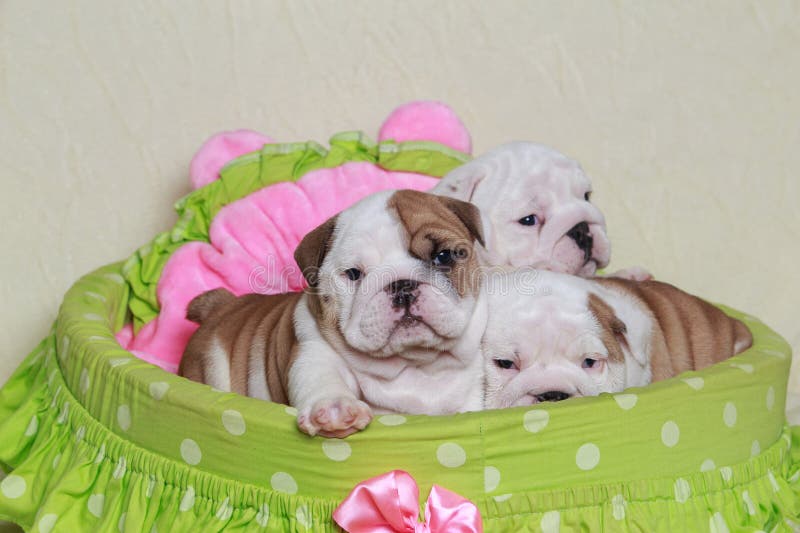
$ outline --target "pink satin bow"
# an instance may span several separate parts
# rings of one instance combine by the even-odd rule
[[[419,489],[414,479],[405,471],[395,470],[362,482],[357,485],[335,511],[333,515],[334,520],[348,533],[483,533],[482,520],[477,507],[469,500],[437,485],[433,485],[426,503],[424,522],[418,522],[419,508]]]

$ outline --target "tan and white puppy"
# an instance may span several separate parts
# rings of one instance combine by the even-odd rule
[[[305,236],[294,254],[310,288],[299,294],[234,296],[223,289],[212,290],[192,300],[186,317],[201,324],[185,350],[178,374],[223,390],[296,406],[299,428],[310,435],[344,437],[367,426],[374,412],[398,412],[416,414],[443,414],[482,409],[483,362],[477,349],[486,319],[485,300],[479,299],[480,287],[474,241],[483,242],[479,212],[473,205],[457,200],[414,191],[387,191],[369,196]]]
[[[521,270],[492,279],[493,287],[502,286],[507,290],[489,290],[489,318],[481,349],[486,361],[486,408],[501,408],[618,391],[671,377],[688,370],[704,368],[741,352],[752,345],[752,337],[748,329],[739,321],[729,317],[712,305],[669,284],[653,281],[638,282],[614,278],[598,278],[591,280],[550,272]]]
[[[528,142],[512,142],[498,147],[455,169],[442,178],[432,192],[474,203],[482,212],[487,247],[481,258],[487,265],[507,265],[517,267],[531,267],[589,277],[609,263],[610,247],[603,214],[590,200],[592,189],[591,181],[576,161],[549,147]]]

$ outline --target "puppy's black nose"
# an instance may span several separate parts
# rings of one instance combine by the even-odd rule
[[[409,280],[398,280],[389,284],[386,289],[392,296],[392,306],[399,308],[407,308],[418,298],[414,292],[419,285],[419,281]]]
[[[561,401],[569,398],[570,394],[560,391],[549,391],[534,396],[541,402],[550,402]]]
[[[566,233],[567,236],[574,240],[579,249],[584,252],[584,261],[588,261],[591,257],[591,252],[593,244],[593,238],[590,232],[588,223],[584,221],[577,224]]]

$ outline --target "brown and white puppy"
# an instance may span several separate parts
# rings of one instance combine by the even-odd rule
[[[455,169],[442,178],[432,192],[474,203],[481,211],[485,227],[486,247],[482,254],[484,262],[489,265],[537,268],[584,276],[593,276],[597,269],[607,266],[610,256],[610,247],[603,214],[590,200],[593,185],[578,162],[547,146],[528,142],[512,142],[500,146]]]
[[[186,317],[201,324],[185,351],[178,374],[223,390],[296,406],[299,428],[310,435],[344,437],[367,426],[374,412],[397,412],[417,414],[443,414],[482,409],[483,362],[477,349],[485,320],[485,301],[481,300],[474,241],[483,242],[478,209],[466,202],[414,191],[387,191],[370,196],[321,225],[302,240],[294,255],[310,286],[304,293],[267,296],[252,294],[237,298],[222,288],[202,294],[190,303]]]
[[[741,322],[726,315],[716,307],[671,285],[655,281],[636,282],[617,278],[598,278],[591,280],[544,271],[516,271],[491,280],[493,287],[501,286],[506,290],[489,290],[489,318],[481,347],[486,361],[486,408],[501,408],[618,391],[671,377],[688,370],[704,368],[743,351],[752,345],[752,335]]]

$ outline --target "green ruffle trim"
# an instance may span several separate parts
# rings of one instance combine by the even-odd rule
[[[267,144],[259,151],[244,155],[227,164],[221,171],[219,179],[195,191],[178,201],[175,206],[179,219],[172,229],[159,235],[152,241],[138,250],[125,264],[122,273],[133,289],[129,305],[135,332],[160,312],[155,289],[164,266],[172,254],[182,245],[191,241],[207,241],[210,222],[222,207],[268,185],[284,181],[295,181],[311,171],[323,168],[329,168],[352,162],[368,162],[390,171],[411,172],[440,177],[469,159],[468,155],[434,142],[404,142],[386,141],[376,144],[361,132],[345,132],[334,135],[330,140],[330,148],[326,149],[315,142],[276,144]]]

